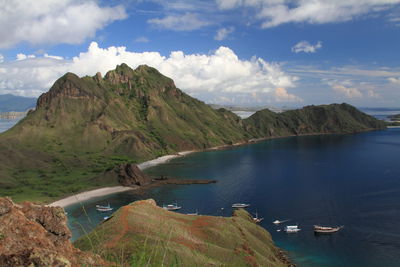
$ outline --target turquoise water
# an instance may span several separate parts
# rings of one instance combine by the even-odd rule
[[[249,211],[256,212],[265,218],[261,225],[271,233],[276,244],[289,252],[290,257],[299,266],[396,266],[400,261],[400,161],[400,128],[352,135],[333,135],[294,137],[272,140],[222,151],[196,153],[147,170],[146,172],[155,176],[163,175],[188,179],[217,179],[217,184],[184,186],[174,185],[156,188],[143,195],[137,195],[133,192],[126,192],[93,200],[85,204],[87,215],[77,206],[68,208],[70,223],[75,238],[83,233],[82,227],[89,229],[101,220],[104,215],[96,212],[94,206],[99,203],[105,204],[109,202],[115,208],[138,199],[153,197],[160,205],[177,201],[184,208],[180,211],[184,213],[197,211],[202,214],[229,216],[231,212],[230,205],[236,202],[247,202],[251,204]],[[291,219],[291,223],[297,223],[302,230],[297,234],[290,235],[275,231],[281,228],[271,224],[276,219]],[[344,229],[334,235],[326,236],[314,236],[312,228],[312,224],[335,225],[345,225]]]

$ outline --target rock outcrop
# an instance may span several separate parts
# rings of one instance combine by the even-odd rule
[[[103,266],[108,264],[98,256],[82,251],[73,247],[69,240],[71,236],[70,230],[66,227],[66,217],[62,208],[54,207],[41,206],[26,202],[19,205],[15,204],[8,198],[0,198],[0,266]]]
[[[118,182],[123,186],[132,186],[136,185],[141,186],[151,183],[152,181],[151,177],[150,177],[141,171],[136,164],[124,164],[117,167],[116,171],[118,174]]]

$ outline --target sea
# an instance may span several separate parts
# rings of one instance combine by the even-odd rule
[[[400,128],[391,128],[386,130],[344,135],[324,135],[293,137],[268,140],[258,143],[218,151],[194,153],[148,169],[145,172],[153,176],[165,176],[186,179],[216,179],[218,183],[202,185],[170,185],[152,189],[142,194],[131,191],[101,197],[67,207],[68,223],[73,235],[73,241],[89,231],[111,213],[98,213],[94,207],[98,204],[109,204],[116,209],[135,200],[153,198],[160,206],[164,204],[178,203],[183,208],[178,212],[220,216],[230,216],[232,212],[231,205],[238,202],[251,204],[247,211],[265,219],[260,225],[270,232],[276,245],[285,250],[293,262],[299,266],[400,266]],[[329,235],[314,235],[313,224],[329,226],[345,226],[339,232]],[[287,234],[281,231],[284,225],[297,225],[302,230],[295,234]],[[272,223],[276,219],[289,221],[285,224],[277,226]],[[374,114],[382,117],[386,114]]]

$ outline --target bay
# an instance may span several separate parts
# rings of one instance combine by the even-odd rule
[[[184,186],[172,185],[153,189],[144,195],[137,195],[134,191],[126,192],[92,200],[84,203],[85,212],[77,205],[68,207],[71,228],[74,234],[74,239],[97,224],[105,216],[95,211],[95,205],[109,203],[116,208],[136,200],[146,198],[154,198],[159,205],[175,202],[183,206],[182,214],[197,211],[202,214],[229,216],[231,212],[230,204],[238,202],[251,203],[249,211],[260,215],[265,218],[261,225],[271,233],[276,244],[287,251],[294,262],[300,266],[381,266],[396,265],[400,260],[400,228],[398,224],[400,217],[400,166],[398,156],[400,152],[400,128],[393,128],[388,130],[349,135],[329,135],[294,137],[270,140],[255,144],[219,151],[195,153],[146,170],[152,176],[165,176],[188,179],[217,179],[217,184]],[[315,236],[311,227],[315,224],[345,226],[341,231],[333,235],[323,236]],[[291,219],[290,224],[298,224],[302,230],[296,234],[288,235],[277,230],[283,228],[272,224],[275,219]]]

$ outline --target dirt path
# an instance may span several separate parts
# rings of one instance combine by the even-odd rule
[[[128,217],[129,209],[131,207],[127,206],[124,206],[122,209],[121,213],[119,216],[120,221],[119,227],[120,225],[120,230],[118,234],[110,241],[105,244],[104,246],[107,248],[112,248],[116,247],[116,246],[120,240],[127,232],[129,228],[127,217]]]

